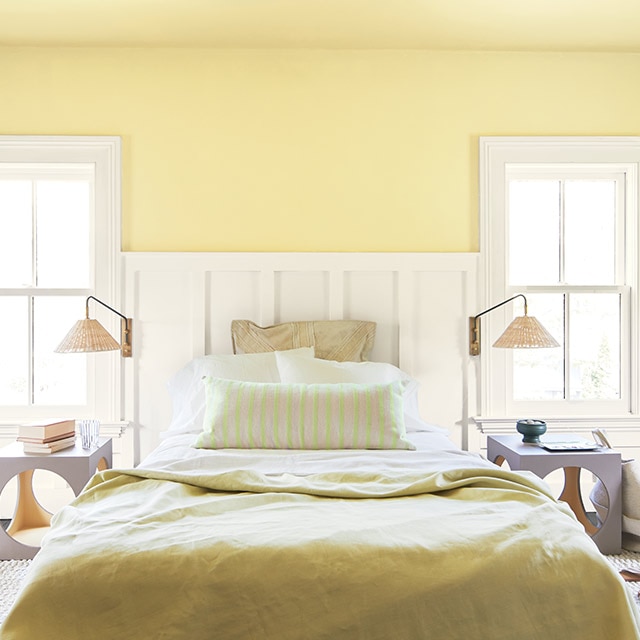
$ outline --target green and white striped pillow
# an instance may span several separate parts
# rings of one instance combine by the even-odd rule
[[[416,449],[406,436],[403,414],[403,381],[380,384],[306,384],[258,383],[205,377],[206,403],[203,431],[197,438],[195,446],[201,448],[312,449]]]

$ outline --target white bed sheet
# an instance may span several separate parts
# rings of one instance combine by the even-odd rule
[[[381,472],[385,470],[423,471],[433,467],[434,460],[441,456],[454,468],[456,459],[468,466],[471,458],[474,466],[495,466],[479,455],[461,450],[444,434],[432,432],[413,432],[406,435],[416,446],[416,451],[398,450],[357,450],[353,449],[337,450],[207,449],[198,449],[192,446],[196,438],[191,434],[179,434],[168,437],[142,461],[138,468],[159,471],[191,471],[202,470],[229,471],[244,469],[268,475],[285,474],[304,476],[320,473],[358,470]]]

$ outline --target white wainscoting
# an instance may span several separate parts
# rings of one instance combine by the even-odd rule
[[[377,334],[371,360],[395,363],[421,382],[420,403],[423,419],[449,428],[453,441],[466,448],[468,419],[474,408],[469,406],[470,371],[467,349],[468,316],[476,312],[478,254],[353,253],[123,253],[125,313],[134,319],[134,356],[125,363],[125,417],[134,424],[136,463],[158,444],[161,432],[170,424],[171,408],[165,382],[191,358],[210,353],[231,353],[230,324],[233,319],[249,319],[263,326],[293,320],[363,319],[377,322]]]

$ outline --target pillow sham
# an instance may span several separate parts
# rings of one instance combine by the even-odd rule
[[[202,380],[204,376],[259,382],[280,382],[275,352],[268,353],[231,355],[233,354],[208,355],[194,358],[181,369],[168,381],[167,386],[173,409],[173,416],[167,431],[173,433],[198,433],[202,430],[205,408],[205,390]],[[306,347],[293,350],[300,358],[312,358],[314,354],[313,348]]]
[[[308,450],[331,449],[416,449],[407,438],[404,427],[402,401],[403,383],[399,381],[383,384],[302,384],[258,383],[220,379],[207,376],[204,380],[207,402],[204,421],[204,429],[195,442],[197,448],[303,449]]]
[[[341,361],[367,361],[372,349],[376,330],[376,322],[353,320],[333,320],[286,322],[262,328],[249,320],[233,320],[231,324],[232,341],[234,353],[238,352],[250,353],[283,350],[313,346],[315,350],[315,355],[319,358]]]
[[[311,358],[302,358],[294,351],[275,353],[281,382],[286,383],[357,383],[362,384],[387,383],[397,380],[404,382],[404,421],[407,432],[416,431],[430,431],[448,433],[447,429],[426,423],[420,416],[418,401],[419,383],[405,372],[390,363],[376,362],[340,362]]]

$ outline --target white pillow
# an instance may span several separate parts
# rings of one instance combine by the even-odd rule
[[[257,383],[206,377],[205,382],[207,403],[204,422],[204,429],[195,442],[197,448],[288,449],[319,450],[334,449],[416,449],[406,437],[403,416],[403,382],[398,380],[388,383],[366,384],[341,383],[337,384],[309,384]]]
[[[419,383],[405,372],[389,363],[375,362],[339,362],[315,358],[303,357],[293,351],[276,352],[276,357],[281,383],[354,383],[363,384],[386,383],[398,380],[403,381],[405,385],[404,398],[404,421],[407,432],[416,431],[430,431],[447,433],[446,429],[424,422],[420,416],[418,405],[418,395]]]
[[[205,376],[246,381],[263,382],[280,382],[275,352],[230,355],[229,354],[201,356],[190,361],[168,381],[167,386],[172,402],[173,416],[168,431],[172,433],[198,433],[202,430],[205,410],[205,388],[203,382]],[[315,354],[312,346],[292,350],[301,358],[312,358]]]

